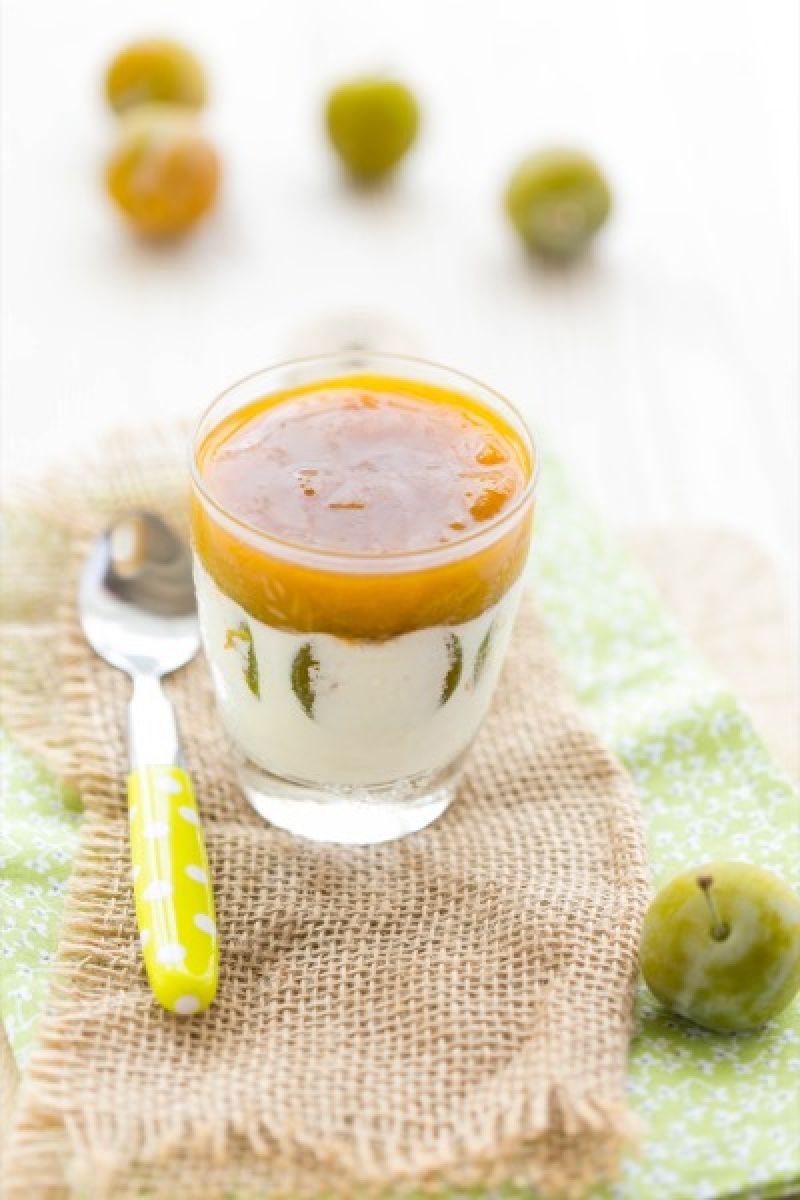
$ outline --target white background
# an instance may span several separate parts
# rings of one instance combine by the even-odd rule
[[[5,480],[85,445],[103,427],[199,411],[223,385],[286,354],[310,324],[354,309],[376,313],[410,331],[422,352],[478,375],[510,395],[551,438],[598,509],[615,525],[711,521],[752,534],[771,551],[796,597],[798,496],[798,7],[795,0],[309,0],[251,0],[3,0],[3,466]],[[122,228],[100,189],[101,161],[115,130],[99,93],[103,66],[121,42],[155,30],[183,38],[205,58],[214,86],[208,124],[226,160],[225,192],[218,215],[192,239],[170,249],[143,246]],[[520,153],[552,141],[571,142],[595,152],[615,187],[617,212],[591,261],[567,274],[534,270],[514,243],[498,207],[504,180]],[[320,132],[321,97],[330,81],[363,69],[393,71],[414,85],[425,108],[424,137],[392,188],[374,195],[356,195],[344,186]]]

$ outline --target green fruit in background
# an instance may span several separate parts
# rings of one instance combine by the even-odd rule
[[[117,114],[148,103],[166,103],[198,109],[205,105],[207,89],[204,70],[197,58],[186,48],[175,42],[165,39],[152,38],[133,43],[118,53],[112,61],[106,74],[105,89],[109,103]]]
[[[214,206],[219,186],[220,166],[216,150],[201,133],[193,116],[184,109],[163,105],[153,105],[132,110],[124,115],[120,123],[118,142],[106,165],[106,183],[111,198],[134,227],[143,234],[155,237],[175,236],[186,232]]]
[[[611,194],[608,184],[596,164],[582,152],[566,149],[549,149],[530,156],[519,165],[510,179],[505,196],[506,210],[514,227],[528,248],[543,257],[558,260],[570,260],[585,250],[595,234],[607,221],[611,208]]]
[[[754,1029],[785,1009],[800,988],[800,898],[778,877],[762,868],[744,863],[711,863],[681,874],[662,889],[651,904],[644,921],[641,962],[644,978],[654,995],[675,1012],[707,1028],[724,1033]]]
[[[367,181],[379,178],[391,170],[402,158],[414,142],[419,126],[419,110],[413,93],[400,82],[374,77],[365,77],[343,83],[332,92],[326,105],[326,126],[332,145],[353,177]]]

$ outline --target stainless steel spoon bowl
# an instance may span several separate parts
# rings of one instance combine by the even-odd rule
[[[129,674],[134,683],[128,718],[130,762],[128,789],[135,903],[146,969],[156,998],[166,1008],[186,1016],[208,1007],[216,992],[218,968],[217,935],[208,864],[191,782],[183,766],[174,709],[162,691],[161,678],[189,662],[199,647],[199,633],[189,551],[159,516],[146,512],[132,512],[120,518],[96,540],[84,566],[78,591],[81,625],[91,646],[103,660]]]

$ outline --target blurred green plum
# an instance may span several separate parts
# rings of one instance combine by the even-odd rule
[[[419,109],[413,93],[402,82],[376,77],[363,77],[344,82],[333,90],[328,99],[325,114],[327,131],[333,147],[352,176],[361,181],[373,181],[385,176],[398,164],[413,144],[419,128]]]
[[[611,191],[600,169],[588,156],[577,150],[554,148],[541,151],[524,159],[511,176],[505,194],[505,207],[511,223],[527,248],[543,258],[567,262],[584,252],[611,212]]]

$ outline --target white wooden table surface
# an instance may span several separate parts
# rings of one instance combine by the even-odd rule
[[[104,427],[197,411],[224,385],[283,354],[302,326],[346,310],[374,311],[410,329],[430,355],[479,375],[506,392],[546,428],[595,504],[613,524],[713,522],[751,534],[774,555],[792,597],[797,597],[798,447],[798,7],[795,0],[393,0],[294,0],[280,5],[241,0],[2,0],[3,462],[5,480],[82,446]],[[205,57],[215,88],[208,122],[226,158],[225,202],[199,235],[170,250],[143,247],[121,229],[98,184],[99,164],[113,129],[98,92],[103,65],[120,42],[155,30],[183,37]],[[593,149],[610,174],[618,200],[615,218],[592,261],[568,275],[532,270],[504,226],[497,199],[507,173],[521,151],[555,140]],[[425,106],[425,136],[394,187],[378,195],[356,197],[343,186],[320,135],[319,98],[327,83],[350,71],[392,69],[415,85]]]

